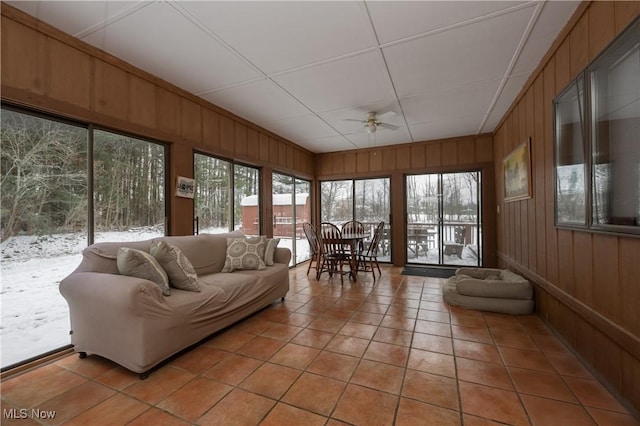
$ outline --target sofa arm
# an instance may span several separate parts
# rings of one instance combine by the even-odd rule
[[[277,263],[289,264],[292,256],[290,249],[282,247],[276,247],[276,249],[274,253],[274,262]]]
[[[151,304],[155,305],[164,303],[164,297],[159,286],[152,282],[147,280],[129,276],[95,272],[77,272],[68,276],[61,281],[59,288],[60,292],[67,301],[71,309],[76,308],[97,314],[107,309],[134,312],[143,304]]]

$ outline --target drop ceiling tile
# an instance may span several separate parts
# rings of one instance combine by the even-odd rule
[[[320,153],[340,151],[356,149],[358,147],[343,136],[330,136],[332,137],[327,137],[305,140],[299,142],[299,145],[313,152]]]
[[[274,81],[276,81],[290,93],[314,111],[326,111],[352,105],[363,105],[394,97],[394,93],[386,73],[384,62],[377,51],[373,51],[322,64],[273,77]]]
[[[453,120],[440,120],[428,123],[409,125],[414,141],[423,141],[471,135],[477,134],[477,130],[482,120],[483,116],[479,115],[472,115],[474,116],[459,117]]]
[[[343,134],[355,133],[361,131],[364,127],[363,121],[366,121],[369,112],[376,112],[378,117],[388,112],[392,112],[396,115],[382,118],[383,122],[399,126],[405,125],[399,103],[394,99],[388,99],[388,100],[360,106],[352,107],[346,107],[320,113],[318,115],[326,121],[339,132]],[[349,120],[360,120],[359,122]]]
[[[337,132],[315,115],[311,114],[308,115],[288,118],[284,119],[259,123],[259,125],[295,143],[304,140],[314,139],[333,136],[338,136]]]
[[[372,47],[374,42],[365,11],[360,3],[348,1],[330,2],[282,2],[262,1],[232,2],[207,2],[190,1],[179,3],[218,35],[267,74],[283,71]]]
[[[471,115],[485,114],[490,105],[495,93],[499,86],[500,81],[487,81],[479,83],[460,86],[449,92],[438,96],[428,95],[418,95],[399,99],[401,104],[407,121],[409,125],[443,120]]]
[[[103,49],[131,63],[136,66],[189,91],[196,92],[218,88],[256,78],[260,76],[256,71],[222,46],[172,7],[169,3],[159,2],[151,5],[106,27],[82,39],[95,46]]]
[[[470,25],[384,48],[384,52],[399,98],[422,93],[434,93],[461,85],[488,80],[498,80],[504,77],[509,64],[534,9],[531,7]]]
[[[246,119],[255,123],[275,120],[302,115],[309,114],[309,110],[271,81],[266,78],[245,84],[201,95],[201,97]]]
[[[356,133],[345,135],[349,140],[359,148],[367,148],[406,143],[413,142],[405,126],[397,130],[379,129],[373,134],[369,134],[364,130]]]
[[[366,4],[381,44],[390,42],[457,24],[504,10],[526,2],[504,1],[371,1]]]
[[[151,2],[120,1],[7,1],[7,3],[71,35],[76,36],[80,33],[109,21],[116,17],[120,17],[151,4]]]

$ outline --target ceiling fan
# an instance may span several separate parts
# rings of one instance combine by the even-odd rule
[[[366,120],[350,119],[345,119],[345,121],[353,121],[363,123],[368,133],[372,134],[375,133],[378,127],[391,130],[398,130],[399,126],[394,125],[380,121],[380,120],[391,117],[396,115],[396,113],[392,111],[389,111],[381,114],[377,117],[375,112],[369,112]]]

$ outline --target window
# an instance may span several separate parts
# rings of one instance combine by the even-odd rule
[[[640,145],[637,138],[640,133],[640,39],[640,19],[636,20],[554,100],[556,125],[555,130],[556,225],[561,226],[575,226],[606,231],[640,234]]]
[[[2,232],[2,327],[0,331],[3,369],[69,345],[69,317],[68,306],[58,289],[59,282],[76,268],[82,260],[82,250],[94,241],[119,241],[136,240],[165,234],[165,149],[163,145],[92,128],[88,125],[61,122],[51,117],[43,117],[3,105],[1,116],[1,211],[0,228]]]
[[[194,153],[194,172],[196,187],[194,204],[196,221],[197,221],[196,232],[213,233],[220,233],[239,230],[248,235],[259,235],[261,230],[260,225],[259,169],[234,163],[207,155]]]

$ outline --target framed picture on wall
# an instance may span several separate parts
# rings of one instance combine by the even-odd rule
[[[504,185],[504,201],[506,202],[532,198],[531,158],[531,141],[528,137],[524,142],[514,149],[511,153],[507,155],[503,161]]]
[[[189,198],[193,199],[195,191],[195,181],[194,179],[178,176],[177,180],[176,191],[176,196],[178,197]]]

